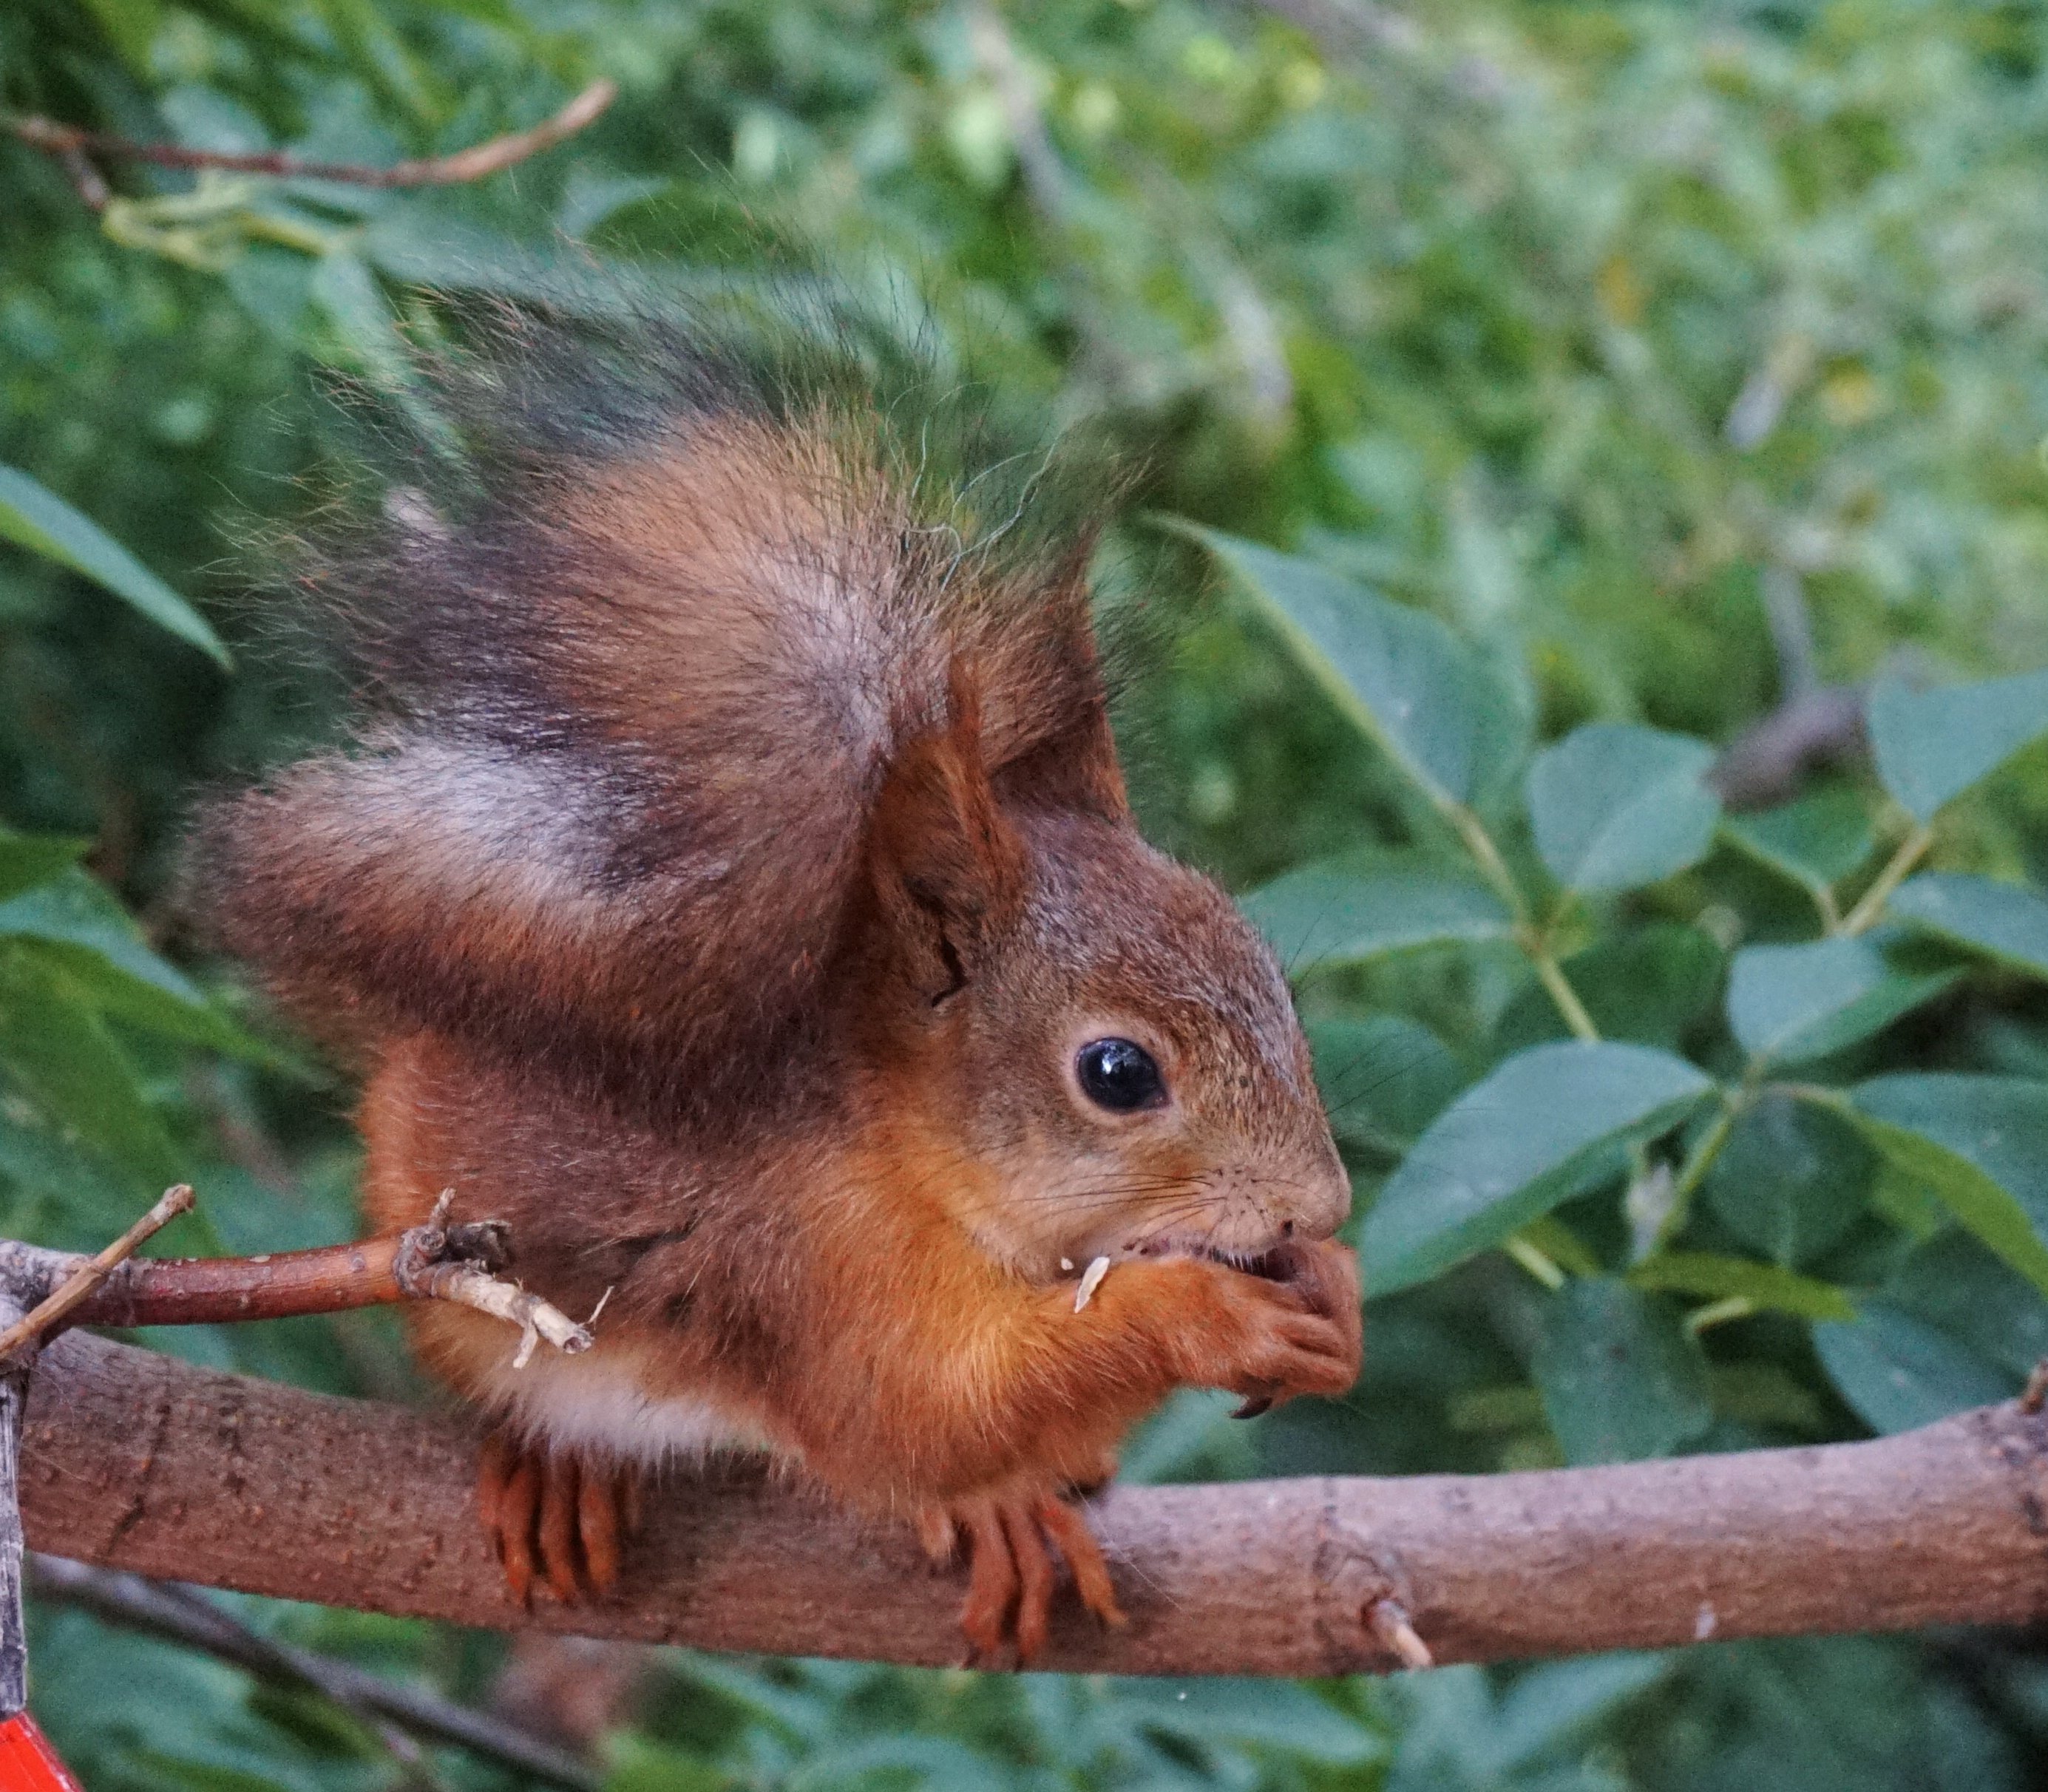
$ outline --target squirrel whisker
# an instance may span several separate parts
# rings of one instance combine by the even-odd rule
[[[864,1515],[913,1515],[928,1536],[967,1537],[975,1562],[961,1627],[984,1659],[1046,1637],[1049,1541],[1098,1616],[1123,1616],[1072,1489],[1103,1480],[1129,1429],[1178,1387],[1211,1386],[1263,1401],[1348,1388],[1360,1360],[1356,1266],[1331,1235],[1351,1200],[1286,978],[1274,954],[1218,886],[1146,844],[1128,805],[1088,584],[1094,547],[1129,484],[1073,432],[994,454],[983,416],[832,307],[781,328],[750,300],[733,315],[601,324],[455,301],[413,368],[428,401],[390,414],[390,501],[315,526],[293,582],[326,611],[356,705],[345,741],[208,812],[194,876],[225,943],[366,1064],[364,1207],[380,1232],[415,1225],[444,1186],[489,1190],[537,1298],[606,1317],[596,1346],[568,1368],[541,1357],[512,1377],[494,1321],[444,1302],[408,1313],[424,1360],[500,1426],[479,1469],[479,1499],[514,1595],[631,1573],[625,1491],[670,1457],[748,1449]],[[1118,1262],[1078,1323],[1049,1263]],[[1295,1235],[1290,1284],[1235,1272]]]

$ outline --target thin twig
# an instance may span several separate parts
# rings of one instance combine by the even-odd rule
[[[170,144],[151,144],[85,130],[37,116],[6,116],[0,123],[23,142],[60,158],[78,153],[145,161],[158,166],[241,173],[276,177],[320,180],[379,188],[456,184],[475,181],[536,155],[585,129],[610,106],[618,93],[615,82],[601,79],[592,83],[553,117],[528,130],[506,134],[447,156],[401,161],[386,168],[310,161],[285,153],[241,153],[212,151]]]
[[[60,1287],[33,1309],[23,1319],[0,1332],[0,1363],[65,1319],[105,1282],[115,1267],[129,1259],[140,1246],[174,1218],[192,1209],[196,1201],[192,1189],[180,1183],[170,1188],[127,1232],[75,1270]]]
[[[1446,58],[1404,11],[1367,0],[1246,0],[1247,3],[1290,22],[1311,38],[1325,57],[1334,62],[1390,60],[1402,62],[1456,99],[1497,106],[1514,91],[1505,70],[1475,54]]]
[[[10,1720],[25,1709],[28,1662],[25,1621],[22,1598],[22,1569],[25,1552],[24,1519],[19,1500],[20,1438],[25,1420],[28,1383],[26,1363],[14,1362],[0,1374],[0,1721]],[[17,1320],[23,1309],[19,1299],[0,1289],[0,1319]]]
[[[1799,572],[1790,567],[1775,561],[1764,568],[1759,577],[1759,595],[1771,638],[1778,673],[1778,703],[1773,710],[1744,731],[1720,756],[1709,779],[1727,806],[1736,810],[1767,806],[1793,797],[1811,771],[1825,764],[1849,764],[1867,751],[1864,716],[1866,692],[1861,685],[1824,685],[1819,679],[1810,610]]]
[[[1744,810],[1769,806],[1794,797],[1811,771],[1824,765],[1852,765],[1867,752],[1864,720],[1866,689],[1862,685],[1816,685],[1790,696],[1744,731],[1722,752],[1708,778],[1729,809]]]
[[[1364,0],[1259,0],[1262,9],[1287,20],[1315,41],[1327,53],[1339,54],[1360,50],[1391,52],[1409,58],[1420,54],[1425,48],[1424,37],[1412,20],[1397,10]]]
[[[1760,596],[1777,662],[1780,702],[1791,702],[1813,689],[1819,682],[1812,619],[1802,580],[1797,570],[1775,561],[1764,567],[1759,579]]]
[[[50,1557],[37,1557],[31,1565],[30,1585],[38,1596],[74,1605],[111,1621],[173,1640],[232,1664],[271,1684],[308,1687],[365,1720],[394,1724],[417,1737],[452,1745],[568,1792],[593,1792],[598,1778],[581,1763],[514,1725],[411,1686],[394,1683],[347,1662],[274,1639],[249,1627],[190,1588]]]
[[[1001,18],[989,5],[972,7],[967,21],[971,52],[988,79],[1003,111],[1026,193],[1042,222],[1057,228],[1065,223],[1070,208],[1068,173],[1049,132],[1027,67]]]
[[[1008,128],[1024,195],[1046,238],[1055,273],[1066,292],[1072,321],[1081,340],[1082,360],[1111,391],[1132,394],[1142,387],[1142,371],[1105,324],[1087,272],[1085,258],[1074,254],[1071,240],[1076,210],[1074,178],[1054,143],[1027,64],[1003,19],[991,5],[972,6],[968,15],[968,47],[995,95]]]
[[[103,212],[113,196],[101,173],[82,149],[74,148],[59,152],[56,157],[82,203],[95,213]]]
[[[318,1249],[242,1258],[130,1259],[113,1264],[56,1319],[56,1326],[138,1326],[222,1323],[325,1314],[413,1299],[436,1299],[467,1305],[520,1326],[522,1337],[517,1360],[523,1363],[540,1338],[570,1355],[589,1348],[594,1340],[588,1323],[580,1325],[540,1297],[498,1278],[510,1256],[506,1228],[495,1221],[448,1224],[445,1194],[427,1223],[404,1233]],[[64,1283],[91,1266],[86,1259],[10,1241],[0,1241],[0,1285],[29,1298],[36,1290]],[[52,1327],[33,1315],[29,1325],[42,1332]]]

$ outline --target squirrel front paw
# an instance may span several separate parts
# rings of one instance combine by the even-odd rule
[[[1263,1260],[1258,1273],[1208,1263],[1207,1313],[1178,1338],[1182,1379],[1190,1384],[1226,1389],[1245,1397],[1247,1416],[1301,1394],[1340,1396],[1355,1384],[1362,1363],[1361,1284],[1355,1254],[1332,1239],[1311,1244],[1286,1244]]]
[[[1105,1624],[1120,1627],[1127,1620],[1118,1604],[1100,1546],[1079,1506],[1054,1495],[1001,1492],[968,1497],[925,1508],[917,1518],[920,1539],[936,1565],[950,1565],[964,1547],[969,1562],[969,1585],[959,1621],[969,1647],[968,1666],[987,1666],[997,1662],[1006,1642],[1014,1642],[1018,1666],[1028,1666],[1041,1653],[1048,1637],[1051,1604],[1058,1581],[1049,1542],[1064,1559],[1083,1604]]]
[[[622,1547],[639,1526],[642,1485],[638,1471],[632,1467],[610,1468],[589,1463],[572,1453],[550,1449],[494,1430],[485,1439],[478,1458],[477,1500],[484,1530],[502,1570],[510,1596],[522,1607],[529,1606],[537,1573],[564,1604],[605,1594],[618,1581]]]

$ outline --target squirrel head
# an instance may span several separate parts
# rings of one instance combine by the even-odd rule
[[[1049,1281],[1096,1258],[1181,1252],[1251,1266],[1288,1240],[1328,1238],[1348,1213],[1350,1197],[1281,966],[1220,887],[1145,844],[1127,814],[1104,719],[1087,740],[1030,766],[988,769],[972,678],[955,673],[950,725],[911,739],[888,773],[874,809],[867,849],[871,902],[851,999],[871,1071],[886,1084],[882,1111],[912,1119],[920,1150],[960,1164],[925,1192],[991,1256],[1033,1278]]]

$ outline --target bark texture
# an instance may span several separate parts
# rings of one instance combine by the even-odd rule
[[[1484,1661],[1760,1635],[1903,1629],[1941,1623],[2023,1624],[2048,1615],[2048,1417],[2011,1402],[1877,1441],[1581,1469],[1476,1477],[1318,1478],[1203,1487],[1112,1489],[1096,1515],[1132,1624],[1112,1634],[1064,1609],[1044,1666],[1115,1673],[1327,1675],[1398,1665],[1371,1616],[1379,1600],[1398,1601],[1439,1662]],[[502,1629],[526,1626],[716,1649],[956,1663],[958,1584],[929,1570],[908,1531],[858,1524],[804,1493],[738,1469],[668,1480],[629,1558],[621,1596],[568,1609],[540,1596],[530,1616],[511,1604],[483,1542],[471,1495],[476,1442],[464,1419],[322,1397],[72,1333],[46,1350],[33,1379],[20,1479],[28,1542],[35,1550],[156,1577]]]

